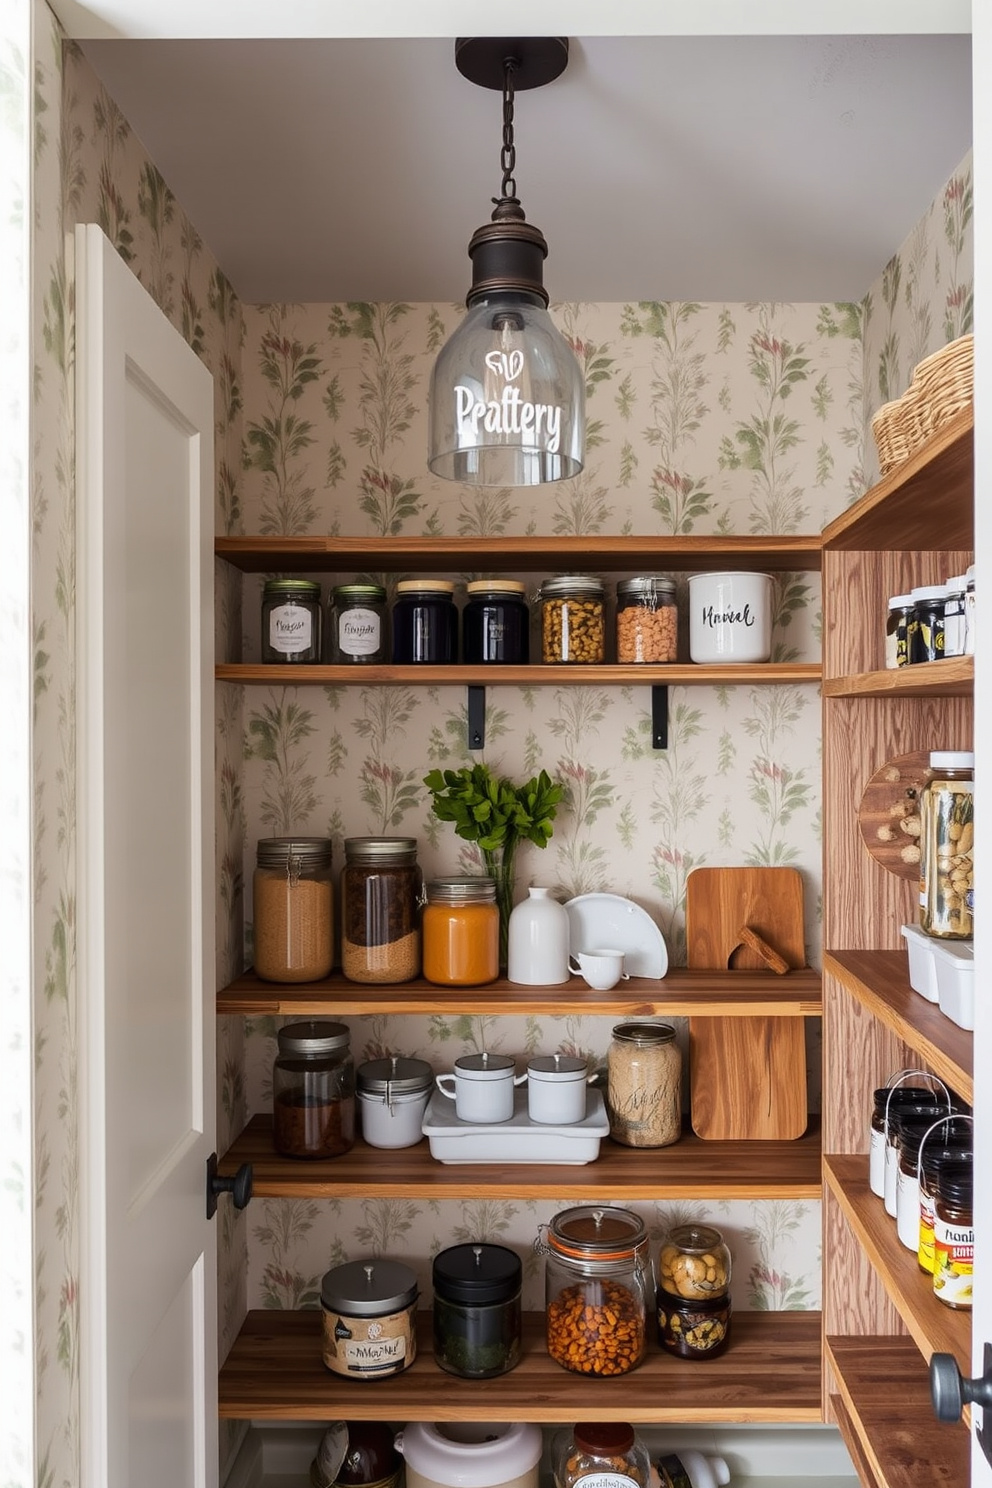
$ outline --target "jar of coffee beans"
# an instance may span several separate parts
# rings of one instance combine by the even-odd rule
[[[350,1150],[355,1141],[355,1070],[351,1055],[349,1028],[340,1022],[311,1020],[285,1026],[277,1033],[278,1053],[273,1068],[273,1140],[276,1150],[283,1156],[312,1159],[333,1158]]]
[[[543,581],[539,595],[542,614],[542,659],[544,663],[562,663],[575,664],[603,662],[605,653],[605,609],[603,581],[593,576],[572,575],[555,577]]]

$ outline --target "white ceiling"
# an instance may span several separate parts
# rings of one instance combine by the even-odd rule
[[[568,69],[554,84],[517,96],[517,184],[525,211],[550,243],[545,282],[554,300],[843,300],[860,298],[968,150],[971,140],[970,36],[877,34],[869,36],[573,36]],[[455,70],[452,38],[421,35],[405,39],[83,40],[84,51],[244,300],[462,300],[469,284],[468,238],[489,215],[500,181],[500,94],[471,85]]]

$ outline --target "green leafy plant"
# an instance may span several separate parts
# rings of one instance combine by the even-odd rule
[[[508,921],[513,905],[514,883],[514,856],[518,843],[529,842],[544,849],[552,836],[553,823],[565,789],[543,770],[519,787],[506,778],[494,776],[488,765],[477,764],[454,770],[433,770],[423,779],[432,796],[432,808],[439,821],[452,822],[459,837],[478,845],[487,874],[494,878],[500,917],[500,964],[506,963]]]

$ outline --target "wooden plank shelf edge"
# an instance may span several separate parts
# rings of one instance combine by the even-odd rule
[[[974,691],[974,656],[948,657],[931,663],[837,677],[824,677],[822,684],[822,694],[825,698],[844,697],[923,697],[972,696]]]
[[[735,1313],[727,1352],[705,1363],[679,1360],[650,1345],[647,1360],[632,1373],[612,1379],[586,1379],[562,1369],[549,1357],[544,1343],[544,1313],[525,1315],[521,1362],[507,1375],[485,1380],[465,1380],[442,1372],[432,1359],[431,1314],[423,1309],[417,1319],[417,1358],[405,1372],[373,1382],[344,1379],[328,1370],[321,1358],[322,1324],[320,1311],[250,1311],[219,1376],[219,1410],[222,1418],[319,1421],[339,1419],[529,1421],[539,1424],[571,1423],[578,1419],[680,1424],[820,1422],[820,1314],[815,1312]]]
[[[249,685],[294,686],[475,686],[498,687],[578,686],[627,687],[660,685],[703,686],[805,685],[821,683],[821,664],[797,662],[740,664],[577,664],[547,665],[538,663],[479,666],[459,664],[373,665],[359,667],[343,665],[256,663],[217,663],[214,680]]]
[[[253,1197],[329,1198],[518,1199],[571,1202],[606,1200],[622,1194],[625,1201],[728,1199],[820,1199],[820,1119],[812,1115],[806,1134],[793,1142],[704,1142],[687,1130],[680,1141],[664,1149],[630,1149],[603,1138],[597,1159],[585,1165],[541,1164],[444,1164],[432,1157],[427,1139],[405,1149],[387,1150],[369,1147],[360,1139],[348,1154],[325,1161],[301,1161],[281,1157],[273,1148],[271,1115],[255,1115],[219,1162],[221,1176],[233,1175],[244,1161],[253,1164]]]

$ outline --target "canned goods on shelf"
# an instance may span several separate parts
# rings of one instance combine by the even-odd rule
[[[540,589],[542,620],[542,660],[546,663],[582,664],[603,662],[605,654],[605,607],[603,582],[594,576],[570,575],[546,579]]]

